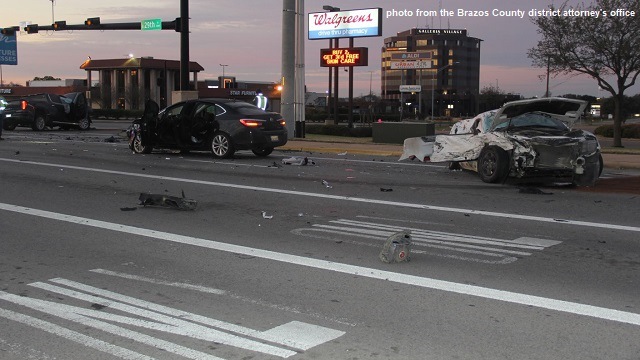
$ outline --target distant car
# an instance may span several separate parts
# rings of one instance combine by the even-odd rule
[[[30,95],[14,100],[9,101],[5,106],[4,110],[0,116],[4,116],[3,128],[6,130],[12,130],[19,126],[30,127],[34,130],[41,131],[48,127],[53,127],[57,126],[64,129],[68,129],[74,127],[84,130],[89,129],[91,122],[87,100],[83,92],[76,92],[63,95],[51,94],[38,94]]]
[[[422,161],[429,160],[433,162],[449,162],[449,169],[462,168],[475,171],[484,182],[493,183],[503,181],[509,176],[520,178],[537,178],[551,180],[567,180],[577,185],[592,186],[602,173],[603,163],[600,144],[594,134],[581,130],[572,130],[572,126],[580,117],[587,105],[586,101],[561,98],[541,98],[509,102],[499,109],[483,113],[472,119],[463,120],[453,125],[450,134],[405,139],[401,160],[408,158],[417,158]]]
[[[288,137],[285,121],[279,113],[265,111],[249,103],[238,100],[214,98],[216,99],[201,99],[179,102],[160,111],[158,104],[151,100],[147,101],[143,117],[133,122],[129,130],[130,148],[136,153],[149,153],[155,148],[160,148],[187,151],[211,151],[215,158],[229,158],[238,150],[251,150],[255,155],[263,157],[271,154],[274,148],[286,144]]]

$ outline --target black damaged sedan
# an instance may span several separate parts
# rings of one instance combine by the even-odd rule
[[[257,156],[268,156],[274,148],[286,144],[288,137],[285,121],[279,113],[265,111],[249,103],[232,99],[216,99],[198,99],[179,102],[160,111],[158,104],[151,100],[147,101],[143,117],[134,121],[129,130],[129,144],[134,153],[149,153],[155,148],[189,151],[211,151],[215,158],[229,158],[238,150],[250,150]]]

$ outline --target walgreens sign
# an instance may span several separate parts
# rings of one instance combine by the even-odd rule
[[[365,9],[331,12],[308,13],[308,38],[311,40],[320,39],[343,38],[363,37],[382,36],[382,8],[374,8],[370,9]]]

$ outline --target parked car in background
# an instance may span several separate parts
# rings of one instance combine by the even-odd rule
[[[68,129],[73,127],[85,130],[89,128],[91,123],[88,104],[87,100],[83,92],[76,92],[63,95],[51,94],[44,93],[25,96],[8,102],[1,116],[4,116],[3,127],[6,130],[12,130],[19,126],[30,127],[34,130],[39,131],[43,130],[47,127],[59,127],[63,129]]]
[[[143,117],[133,122],[129,130],[130,148],[136,153],[149,153],[155,148],[160,148],[187,151],[211,151],[215,158],[229,158],[238,150],[251,150],[256,156],[268,156],[274,148],[286,144],[288,137],[285,121],[279,113],[265,111],[249,103],[233,99],[198,99],[179,102],[160,111],[158,104],[151,100],[147,101]]]
[[[536,178],[548,180],[567,180],[576,185],[592,186],[601,174],[603,167],[600,145],[595,135],[583,130],[575,130],[571,128],[582,115],[587,105],[586,101],[562,98],[541,98],[506,103],[502,108],[483,113],[472,119],[463,120],[453,125],[450,134],[405,139],[401,160],[408,158],[417,158],[422,161],[429,160],[433,162],[449,162],[449,169],[461,168],[476,171],[484,182],[493,183],[503,181],[509,176],[520,178]]]

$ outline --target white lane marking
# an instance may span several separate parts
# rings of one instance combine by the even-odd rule
[[[163,180],[239,189],[309,197],[365,203],[383,205],[447,212],[488,216],[513,219],[559,224],[601,228],[636,232],[640,232],[640,227],[562,219],[506,213],[428,205],[422,204],[391,201],[345,196],[306,192],[254,186],[190,179],[120,171],[67,165],[10,159],[0,157],[0,161],[14,163],[35,165],[111,174]]]
[[[159,339],[96,319],[100,317],[101,313],[99,311],[50,302],[16,295],[0,291],[0,299],[24,306],[40,312],[45,312],[58,317],[87,326],[93,327],[111,334],[131,339],[135,341],[161,349],[174,354],[193,359],[221,360],[221,358]],[[117,318],[131,319],[121,316],[113,315],[107,319],[111,321]],[[139,319],[139,323],[143,322]]]
[[[227,291],[203,286],[188,284],[189,283],[170,282],[141,276],[128,274],[117,272],[101,269],[94,269],[89,271],[93,272],[113,276],[134,280],[151,283],[159,285],[163,285],[193,290],[205,293],[220,295],[225,295]]]
[[[433,256],[448,258],[452,258],[458,260],[469,261],[490,264],[507,264],[517,261],[517,258],[500,254],[476,250],[455,248],[450,246],[435,244],[428,244],[427,247],[476,255],[481,255],[489,257],[499,258],[501,260],[489,260],[451,254],[435,253],[428,253],[427,251],[419,250],[410,250],[414,254],[426,254]],[[322,229],[308,228],[305,229],[301,228],[292,230],[291,233],[302,236],[334,241],[339,241],[356,245],[374,247],[379,248],[379,245],[370,243],[331,237],[323,234],[330,233],[344,235],[344,233],[340,232]],[[379,240],[379,237],[373,237],[363,234],[352,234],[352,236],[368,238]],[[322,232],[323,235],[312,234],[313,232]]]
[[[220,165],[230,165],[236,167],[249,167],[270,168],[276,168],[278,167],[264,165],[250,164],[241,163],[237,162],[226,162],[210,160],[204,160],[188,159],[184,159],[185,161],[190,162],[206,163]]]
[[[92,302],[100,302],[99,296],[118,301],[125,304],[108,302],[110,307],[138,315],[142,315],[160,322],[169,323],[177,326],[196,327],[195,334],[199,331],[206,332],[206,328],[199,327],[196,325],[181,321],[184,319],[214,327],[230,332],[291,347],[302,350],[308,349],[343,335],[342,331],[330,329],[319,331],[314,341],[301,341],[295,336],[278,338],[273,336],[268,332],[261,332],[248,328],[199,315],[160,305],[106,290],[101,289],[69,280],[56,278],[49,281],[92,294],[97,296],[86,296],[57,287],[42,283],[35,283],[30,285],[84,300]],[[306,331],[312,332],[321,328],[307,323],[309,327]],[[292,352],[278,353],[273,355],[292,355]],[[334,336],[327,340],[323,337],[330,333]],[[269,353],[258,349],[256,345],[251,350]],[[240,345],[228,344],[232,346],[244,347]],[[211,340],[224,343],[224,340]],[[300,324],[295,328],[303,328]],[[256,342],[251,341],[250,345]]]
[[[356,327],[356,324],[340,319],[328,317],[318,313],[314,313],[307,310],[302,310],[292,307],[279,304],[275,304],[234,294],[227,291],[209,287],[185,283],[171,282],[155,279],[119,272],[102,269],[91,269],[90,272],[98,273],[104,275],[118,277],[137,281],[141,281],[156,284],[177,287],[211,294],[222,295],[251,304],[262,306],[278,310],[304,315],[307,317],[312,317],[326,321],[329,321],[352,327]]]
[[[0,308],[0,316],[26,325],[31,326],[69,340],[76,342],[80,344],[112,355],[123,359],[138,360],[152,360],[153,358],[147,356],[94,338],[90,337],[78,332],[70,330],[61,326],[23,314]]]
[[[470,285],[381,270],[282,253],[182,235],[97,220],[19,206],[0,203],[0,209],[18,213],[124,233],[216,250],[244,255],[253,256],[275,261],[307,267],[354,275],[432,289],[518,304],[531,306],[573,314],[581,315],[640,326],[640,314],[560,300],[551,299],[532,295],[522,294]]]

